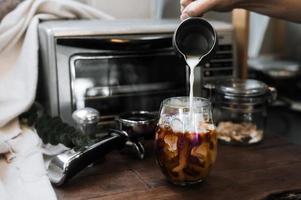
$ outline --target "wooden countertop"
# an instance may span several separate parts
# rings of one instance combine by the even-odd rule
[[[151,153],[142,161],[131,158],[127,155],[121,155],[117,152],[106,155],[106,159],[85,170],[63,187],[56,189],[59,200],[77,200],[81,199],[85,200],[96,199],[106,200],[157,199],[169,199],[176,200],[180,199],[229,200],[258,200],[273,192],[277,192],[290,189],[301,189],[301,146],[291,144],[282,139],[277,136],[269,136],[261,144],[249,147],[239,147],[219,145],[217,161],[208,179],[202,184],[192,187],[184,188],[167,183],[159,168],[156,164],[154,156]],[[147,150],[152,153],[151,142]]]

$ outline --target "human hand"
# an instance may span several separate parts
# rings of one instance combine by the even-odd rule
[[[236,6],[240,0],[182,0],[180,1],[181,7],[181,20],[185,19],[189,17],[201,16],[206,12],[210,10],[219,11],[229,11],[236,7]]]

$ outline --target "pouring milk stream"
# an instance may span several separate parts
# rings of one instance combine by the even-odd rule
[[[201,59],[200,58],[202,57],[198,56],[190,55],[186,55],[185,60],[186,58],[186,62],[190,69],[190,86],[189,101],[190,113],[190,117],[191,119],[193,112],[192,114],[193,108],[193,99],[194,93],[193,95],[194,78],[194,70],[195,68],[199,63]]]

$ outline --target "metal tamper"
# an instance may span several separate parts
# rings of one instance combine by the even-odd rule
[[[100,119],[100,115],[98,111],[96,109],[87,107],[88,108],[83,108],[75,111],[73,112],[72,117],[76,124],[78,128],[83,134],[87,134],[88,135],[92,138],[94,138],[96,134],[97,130],[97,125]]]

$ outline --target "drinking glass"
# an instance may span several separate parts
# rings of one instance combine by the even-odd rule
[[[178,185],[188,185],[202,182],[208,175],[215,161],[217,152],[217,139],[214,125],[212,119],[211,103],[206,99],[198,97],[193,97],[193,105],[190,111],[190,104],[189,97],[173,97],[163,101],[161,105],[160,114],[160,118],[156,130],[155,149],[157,160],[162,172],[171,183]]]

